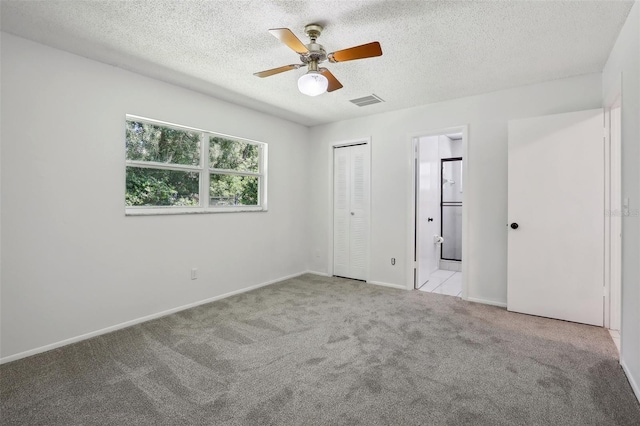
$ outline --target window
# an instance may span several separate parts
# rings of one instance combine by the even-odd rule
[[[147,214],[248,211],[266,211],[266,164],[267,146],[263,143],[128,115],[126,122],[126,177],[125,214]]]

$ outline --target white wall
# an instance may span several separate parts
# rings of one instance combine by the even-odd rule
[[[311,177],[310,189],[311,249],[316,255],[311,259],[310,269],[330,273],[325,249],[330,246],[329,224],[330,212],[330,188],[326,178],[330,159],[328,147],[331,142],[372,136],[372,191],[370,280],[405,286],[412,281],[407,275],[412,254],[409,250],[409,239],[411,164],[411,135],[429,134],[436,130],[469,124],[468,167],[463,172],[469,176],[469,186],[464,188],[470,218],[469,259],[464,259],[466,271],[469,277],[468,298],[500,304],[506,304],[507,235],[507,121],[512,119],[596,108],[601,107],[601,74],[592,74],[402,110],[317,126],[311,129],[311,162],[308,169]],[[388,261],[393,257],[397,259],[395,267]]]
[[[622,313],[621,336],[621,362],[640,400],[640,264],[638,260],[640,256],[640,3],[636,1],[612,51],[603,72],[603,99],[607,100],[620,84],[620,77],[622,82],[622,197],[630,200],[630,216],[622,217]]]
[[[128,321],[301,272],[306,271],[306,217],[300,210],[306,203],[305,165],[308,154],[308,128],[16,37],[2,33],[1,58],[2,186],[1,355],[5,360],[14,355]],[[263,213],[209,214],[141,217],[124,217],[125,171],[124,126],[127,113],[269,142],[269,212]],[[200,279],[190,280],[190,268],[199,267]]]

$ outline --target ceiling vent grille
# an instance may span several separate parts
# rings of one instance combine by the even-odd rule
[[[372,94],[372,95],[360,98],[350,100],[350,103],[351,102],[360,107],[361,107],[378,103],[383,102],[384,102],[382,99],[374,94]]]

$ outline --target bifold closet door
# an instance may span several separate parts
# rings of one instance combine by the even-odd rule
[[[370,179],[369,148],[367,144],[339,147],[334,148],[334,218],[334,262],[334,275],[361,280],[366,280],[367,271],[369,236],[369,197]]]

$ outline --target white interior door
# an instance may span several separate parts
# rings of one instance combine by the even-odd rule
[[[547,317],[601,326],[603,325],[604,219],[604,161],[603,110],[599,109],[509,121],[508,162],[508,218],[510,226],[508,234],[508,310]]]
[[[369,237],[369,196],[370,180],[369,147],[367,143],[353,146],[336,147],[334,151],[334,275],[355,279],[366,280],[367,272]]]
[[[416,288],[420,287],[428,281],[430,276],[438,267],[440,256],[440,245],[434,243],[434,236],[440,234],[440,162],[438,146],[438,136],[416,138],[417,156],[416,167],[417,171],[416,188],[418,210],[416,217],[416,232],[418,251],[418,270]]]

